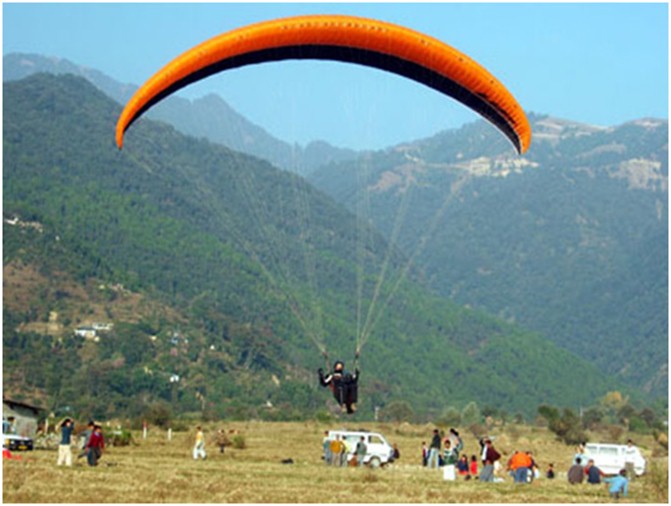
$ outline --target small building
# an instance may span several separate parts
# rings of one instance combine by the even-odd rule
[[[85,338],[86,339],[93,339],[97,337],[97,333],[96,329],[91,326],[83,326],[77,328],[74,332],[76,336]]]
[[[7,422],[11,427],[11,429],[15,434],[26,437],[33,437],[37,431],[39,414],[44,409],[18,401],[14,401],[3,397],[3,430]]]

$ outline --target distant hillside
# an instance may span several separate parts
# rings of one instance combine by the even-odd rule
[[[274,168],[267,163],[208,142],[183,136],[167,125],[146,121],[137,124],[121,153],[114,147],[113,129],[120,107],[80,77],[41,74],[4,85],[3,193],[4,387],[26,397],[42,396],[50,410],[68,406],[94,416],[136,415],[160,402],[179,412],[201,410],[214,416],[287,418],[323,410],[330,395],[316,385],[315,370],[323,363],[317,344],[326,343],[332,356],[351,360],[355,336],[373,305],[371,333],[362,354],[362,416],[371,417],[373,407],[404,399],[419,413],[438,415],[448,405],[460,407],[471,401],[512,412],[534,413],[538,404],[585,405],[619,386],[592,366],[537,335],[434,296],[403,271],[408,261],[347,211],[297,177]],[[97,323],[113,324],[95,340],[74,336],[75,329]]]
[[[265,159],[277,167],[301,174],[306,174],[327,163],[354,159],[357,153],[349,149],[337,148],[317,139],[306,146],[292,145],[274,137],[236,112],[218,95],[211,94],[193,101],[175,96],[170,97],[158,104],[147,113],[147,118],[163,121],[173,125],[178,131],[198,138],[202,137],[241,152]],[[65,59],[32,54],[13,53],[3,56],[3,81],[17,80],[39,72],[55,74],[74,74],[85,78],[110,97],[121,104],[125,104],[137,88],[136,84],[121,84],[98,70],[77,65]]]
[[[562,347],[598,365],[602,370],[658,396],[667,396],[668,358],[668,122],[648,118],[611,128],[594,127],[543,116],[531,116],[534,138],[528,155],[520,158],[494,129],[482,121],[423,140],[368,155],[353,163],[324,168],[309,179],[318,187],[352,209],[368,208],[371,222],[410,255],[416,254],[416,265],[423,270],[428,282],[439,292],[460,303],[482,309],[535,330]]]

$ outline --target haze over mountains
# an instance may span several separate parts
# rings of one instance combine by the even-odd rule
[[[393,305],[396,318],[385,315],[384,344],[371,338],[370,374],[379,382],[369,396],[379,403],[411,397],[416,408],[437,410],[444,395],[457,405],[473,398],[482,403],[500,402],[531,413],[539,402],[582,403],[621,385],[619,378],[655,397],[667,395],[667,220],[668,170],[667,121],[647,120],[607,129],[533,115],[534,141],[527,157],[515,157],[506,141],[483,121],[379,152],[360,154],[318,143],[303,149],[281,142],[237,115],[219,96],[192,101],[171,97],[156,116],[189,133],[265,159],[279,167],[310,175],[310,182],[352,211],[352,215],[283,174],[200,141],[184,139],[164,127],[143,122],[133,127],[139,143],[132,171],[103,150],[108,122],[114,122],[114,108],[75,80],[38,78],[17,83],[10,88],[25,108],[10,116],[27,133],[5,145],[5,165],[18,153],[21,164],[34,167],[32,174],[5,173],[5,202],[27,223],[49,223],[52,236],[63,237],[65,226],[74,245],[54,258],[83,255],[82,271],[24,260],[41,256],[39,242],[16,236],[17,228],[5,225],[6,247],[5,282],[10,271],[25,288],[25,271],[70,272],[68,279],[123,279],[160,314],[168,307],[189,307],[180,319],[192,321],[205,340],[221,339],[224,321],[230,335],[219,367],[238,372],[241,368],[258,378],[268,371],[300,390],[309,376],[304,365],[312,355],[295,336],[306,331],[289,317],[266,316],[258,323],[259,307],[271,307],[262,314],[286,315],[289,290],[315,326],[323,316],[339,348],[346,349],[353,310],[343,278],[354,279],[361,265],[362,237],[366,237],[371,272],[379,273],[392,250],[391,270],[398,276],[409,265],[412,271]],[[151,243],[123,246],[128,230],[123,223],[109,224],[109,211],[91,211],[90,204],[66,206],[83,183],[88,190],[122,204],[129,223],[148,223],[165,236],[164,213],[181,226],[203,234],[176,248]],[[4,79],[13,80],[38,71],[81,74],[119,103],[126,100],[134,88],[68,62],[30,55],[9,55],[4,57]],[[61,101],[87,121],[77,129],[88,149],[76,149],[40,122]],[[249,198],[249,185],[262,184],[255,210],[221,186],[221,164],[234,171],[242,163],[253,176],[237,184]],[[543,338],[478,314],[460,310],[428,293],[426,286],[443,295],[539,332]],[[76,184],[60,179],[61,201],[48,197],[54,190],[35,183],[47,167],[50,175],[75,172]],[[140,166],[152,173],[160,168],[164,182],[156,189],[134,180]],[[275,279],[274,290],[248,284],[244,273],[265,271]],[[236,383],[255,402],[283,399],[269,383],[254,395]],[[82,309],[55,297],[54,285],[40,307],[63,303],[73,320]],[[397,385],[387,366],[397,371],[407,368],[398,357],[411,357],[414,372]],[[10,297],[10,315],[31,322],[28,309]],[[309,229],[319,254],[306,255],[300,247]],[[72,102],[71,88],[82,94],[94,110],[85,111]],[[236,246],[220,234],[231,226],[245,237]],[[96,233],[82,237],[65,224],[69,219]],[[67,156],[27,156],[66,145]],[[308,216],[291,194],[309,195]],[[212,274],[208,280],[191,277],[189,265]],[[148,313],[126,317],[136,325],[151,320]],[[228,268],[216,267],[209,244],[220,243],[215,256]],[[305,404],[313,407],[320,393],[307,390]],[[180,365],[195,385],[193,365],[187,361]],[[151,352],[142,359],[124,367],[148,366]],[[401,250],[389,248],[368,222]],[[153,325],[166,333],[175,320]],[[60,126],[72,120],[58,107]],[[302,215],[308,230],[290,224]],[[22,187],[24,200],[6,192]],[[600,374],[574,353],[598,364]],[[520,392],[518,384],[535,384],[530,392]],[[449,378],[448,385],[433,385],[436,377]],[[244,209],[245,218],[235,217],[234,209]],[[223,386],[212,389],[212,395],[223,395]],[[116,167],[108,177],[97,171]],[[76,170],[69,167],[71,158],[79,160]],[[94,253],[83,238],[94,239]],[[139,216],[130,210],[140,202]],[[58,218],[58,206],[69,208]],[[318,284],[309,272],[320,272]],[[309,304],[317,291],[319,303]],[[254,347],[244,344],[251,334]]]
[[[218,95],[211,94],[193,101],[176,96],[169,97],[147,112],[146,117],[170,123],[180,132],[197,137],[203,137],[226,146],[232,149],[266,159],[275,166],[301,174],[306,174],[325,163],[355,158],[356,151],[334,147],[323,141],[317,140],[303,147],[277,139],[236,112]],[[17,80],[37,72],[46,72],[56,74],[74,74],[85,78],[106,94],[121,104],[125,104],[137,88],[137,84],[121,84],[98,70],[77,65],[65,59],[32,54],[13,53],[3,56],[3,77],[5,81]]]

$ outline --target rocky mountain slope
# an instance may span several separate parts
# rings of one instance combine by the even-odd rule
[[[429,283],[439,292],[462,304],[482,309],[535,330],[562,347],[590,360],[604,370],[656,395],[665,396],[667,387],[668,313],[668,122],[649,118],[606,129],[554,118],[535,115],[531,117],[534,136],[529,154],[519,158],[495,130],[482,121],[429,138],[361,157],[357,162],[323,168],[310,178],[312,183],[352,209],[365,209],[371,222],[417,261]]]

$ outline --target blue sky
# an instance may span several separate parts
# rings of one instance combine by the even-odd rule
[[[3,3],[3,52],[30,52],[66,58],[76,63],[98,69],[119,81],[140,84],[171,59],[201,41],[228,30],[266,19],[309,13],[341,13],[371,17],[408,26],[438,38],[473,57],[499,78],[510,90],[526,110],[598,125],[613,125],[641,117],[668,117],[668,7],[666,3],[637,4],[525,3],[520,4],[380,3],[257,3],[189,4],[79,3],[69,4]],[[181,95],[192,98],[216,92],[241,114],[281,139],[302,144],[319,138],[342,147],[375,149],[431,135],[476,119],[471,111],[443,95],[401,77],[368,68],[334,62],[304,61],[255,65],[223,73],[185,89]]]

